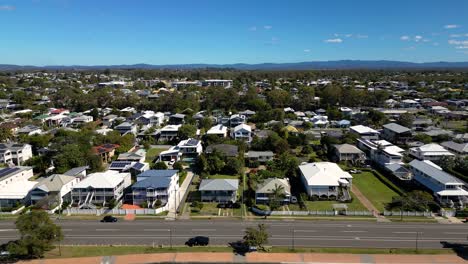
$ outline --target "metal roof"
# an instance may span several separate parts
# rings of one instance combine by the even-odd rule
[[[430,161],[426,160],[422,161],[415,159],[408,164],[413,168],[418,170],[430,177],[443,184],[455,183],[456,184],[464,184],[462,181],[448,173],[444,172],[441,168]]]
[[[202,191],[235,191],[238,189],[239,181],[238,179],[203,179],[200,184],[199,190]]]

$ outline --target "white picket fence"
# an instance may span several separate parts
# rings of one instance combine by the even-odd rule
[[[14,215],[20,212],[24,209],[25,209],[25,206],[21,206],[21,207],[17,209],[10,212],[0,212],[0,215]]]
[[[148,208],[138,209],[116,209],[118,208],[110,209],[84,209],[72,208],[68,208],[65,210],[65,214],[70,215],[103,215],[107,214],[116,215],[125,215],[129,214],[142,215],[156,215],[168,210],[167,204],[166,206],[155,209]]]
[[[419,216],[430,217],[432,216],[432,212],[426,212],[408,211],[384,211],[384,216],[402,216],[400,215],[407,216]]]
[[[314,210],[310,211],[264,211],[259,209],[255,207],[252,207],[251,210],[256,214],[260,215],[279,216],[334,216],[338,215],[355,216],[373,216],[372,212],[368,211],[339,211],[335,210],[325,211]]]

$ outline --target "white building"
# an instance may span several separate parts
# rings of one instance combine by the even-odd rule
[[[123,196],[123,192],[125,188],[131,185],[131,177],[130,173],[120,173],[117,171],[109,170],[105,172],[95,173],[91,174],[72,188],[72,200],[74,205],[80,208],[86,207],[91,208],[95,208],[95,205],[99,205],[106,206],[111,200],[120,201]]]
[[[159,135],[160,133],[159,140],[162,141],[170,141],[178,137],[178,132],[179,128],[183,125],[180,124],[178,125],[168,125],[159,130]]]
[[[205,80],[202,82],[202,86],[220,86],[225,88],[229,88],[232,87],[233,83],[233,81],[231,80],[213,79],[207,79],[209,80]]]
[[[379,139],[379,135],[380,133],[378,131],[366,126],[361,125],[357,125],[355,126],[351,126],[350,128],[350,132],[356,134],[360,137],[366,139],[373,140],[377,140]]]
[[[414,147],[409,149],[409,153],[414,157],[420,160],[425,160],[438,161],[443,157],[454,157],[455,155],[450,152],[440,145],[435,143],[431,143],[418,147]]]
[[[388,164],[396,164],[394,163],[402,164],[403,154],[405,150],[396,146],[389,142],[384,140],[375,140],[373,141],[365,139],[358,139],[357,145],[359,149],[360,149],[366,154],[369,159],[383,167],[384,167]]]
[[[218,124],[209,129],[206,134],[209,135],[216,135],[223,138],[227,137],[228,129],[227,127],[222,125],[223,124]]]
[[[409,163],[413,174],[413,179],[433,192],[433,195],[444,205],[455,206],[463,206],[468,204],[468,193],[465,189],[467,186],[459,179],[445,172],[438,166],[432,162],[427,160],[421,161],[416,159]]]
[[[190,139],[180,141],[178,145],[174,146],[169,149],[165,151],[162,151],[159,155],[159,160],[162,161],[178,161],[184,156],[191,157],[195,157],[199,155],[203,152],[203,148],[201,142],[201,141],[195,139],[189,138]]]
[[[163,205],[171,201],[175,201],[177,193],[179,189],[179,177],[178,170],[149,170],[137,175],[137,182],[132,185],[132,199],[134,205],[140,205],[145,202],[151,207],[155,206],[155,201],[160,200]]]
[[[324,198],[328,199],[332,197],[342,200],[349,200],[351,197],[349,193],[352,183],[352,177],[349,173],[342,170],[336,163],[326,162],[318,162],[314,163],[309,163],[304,165],[300,165],[299,167],[301,174],[301,179],[309,197]],[[344,197],[339,197],[339,188],[341,188]]]
[[[29,192],[37,183],[36,181],[28,181],[29,178],[33,177],[33,171],[32,167],[15,167],[9,168],[0,169],[0,207],[15,207],[18,203],[22,204],[26,202],[26,199]]]
[[[23,164],[23,163],[31,158],[32,158],[32,149],[31,145],[27,144],[13,143],[4,143],[0,144],[0,163],[10,164],[14,164],[19,166]]]
[[[240,124],[233,129],[230,136],[236,140],[243,140],[247,142],[251,142],[252,138],[252,131],[251,127],[245,124]]]
[[[137,126],[134,124],[127,122],[125,122],[120,124],[113,129],[117,130],[121,135],[129,134],[133,134],[136,135],[137,131]]]
[[[47,201],[48,209],[52,209],[51,207],[61,206],[64,201],[71,202],[71,191],[73,187],[80,181],[79,177],[57,174],[55,174],[50,176],[39,181],[30,192],[30,199],[33,205],[42,200],[51,199]]]

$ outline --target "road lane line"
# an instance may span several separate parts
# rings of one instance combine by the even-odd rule
[[[295,228],[294,232],[318,232],[315,230],[296,230]]]
[[[143,231],[148,231],[152,232],[150,231],[159,232],[168,232],[171,230],[169,229],[143,229]]]
[[[119,229],[96,229],[96,231],[119,231]]]
[[[342,231],[340,232],[349,233],[364,233],[369,231],[362,231],[358,230],[354,231],[348,230],[350,231]]]
[[[416,234],[416,232],[393,232],[391,233],[398,234]]]
[[[16,229],[0,229],[0,232],[5,232],[16,231]]]
[[[192,231],[197,232],[213,232],[217,230],[215,229],[192,229]]]

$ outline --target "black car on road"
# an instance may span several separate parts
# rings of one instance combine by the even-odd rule
[[[185,244],[190,247],[195,246],[207,246],[209,243],[209,237],[201,236],[195,236],[197,237],[190,238]]]
[[[106,216],[105,215],[101,221],[102,222],[117,222],[118,220],[117,218],[109,215]]]

